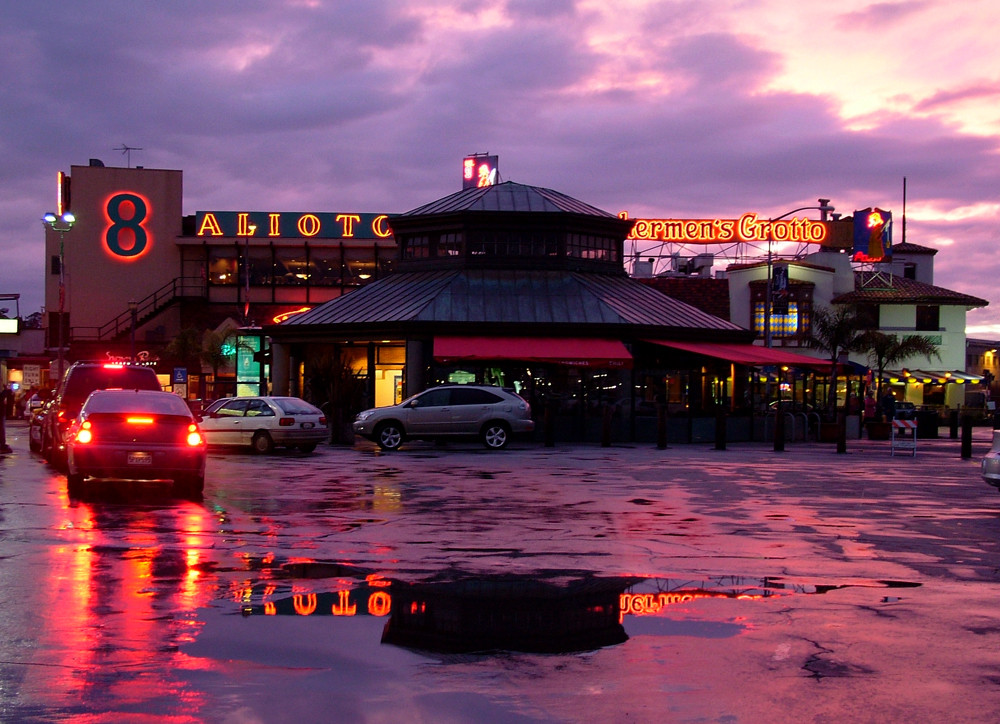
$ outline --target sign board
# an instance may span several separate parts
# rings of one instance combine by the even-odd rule
[[[173,368],[171,379],[173,385],[184,384],[188,383],[188,372],[186,368],[181,368]]]
[[[40,365],[32,364],[25,364],[22,369],[22,384],[24,387],[39,386],[41,385],[41,369]]]

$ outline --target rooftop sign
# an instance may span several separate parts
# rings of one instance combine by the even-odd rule
[[[271,238],[378,239],[390,238],[392,234],[389,224],[389,216],[385,214],[361,213],[330,213],[199,211],[196,215],[196,236],[202,237]]]
[[[771,221],[752,212],[743,214],[739,219],[636,219],[627,239],[634,241],[653,241],[692,244],[712,244],[738,242],[773,242],[823,243],[829,235],[828,222],[799,218]],[[628,212],[620,212],[619,217],[627,220]]]

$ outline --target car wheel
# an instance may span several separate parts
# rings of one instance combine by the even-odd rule
[[[200,499],[203,495],[205,479],[203,475],[194,474],[175,480],[173,486],[174,496],[187,499]]]
[[[404,435],[402,427],[398,423],[392,422],[389,422],[380,424],[375,433],[375,439],[378,445],[384,450],[397,450],[404,440]]]
[[[498,421],[493,421],[484,426],[482,433],[482,438],[483,442],[487,448],[498,450],[507,446],[510,436],[510,432],[509,427],[505,423]]]
[[[251,442],[252,449],[255,453],[262,454],[267,454],[273,451],[274,445],[273,441],[268,432],[260,431],[255,433]]]
[[[298,448],[301,452],[306,453],[312,453],[316,449],[317,445],[316,443],[310,443],[308,444],[300,445]]]

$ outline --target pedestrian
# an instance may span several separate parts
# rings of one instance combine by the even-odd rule
[[[874,420],[876,415],[876,403],[873,392],[869,389],[864,399],[864,416],[866,420]]]
[[[891,390],[886,390],[880,402],[881,411],[885,421],[891,421],[894,419],[895,415],[896,402]]]
[[[6,435],[6,419],[8,406],[13,404],[13,393],[8,385],[5,384],[0,392],[0,454],[7,454],[13,452],[12,448],[7,444]]]

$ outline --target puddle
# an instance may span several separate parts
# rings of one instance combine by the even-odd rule
[[[273,562],[275,577],[240,592],[242,616],[374,617],[385,619],[381,642],[419,651],[454,654],[499,652],[562,653],[585,651],[621,644],[634,636],[682,636],[715,639],[737,636],[747,628],[742,615],[716,620],[698,610],[698,602],[707,599],[732,599],[748,605],[781,596],[818,595],[849,587],[912,588],[921,584],[899,581],[878,580],[825,584],[768,577],[722,576],[694,579],[622,576],[599,576],[580,571],[482,576],[450,571],[423,582],[394,580],[337,563],[293,561],[283,565]],[[881,602],[896,602],[899,598],[885,595]]]

